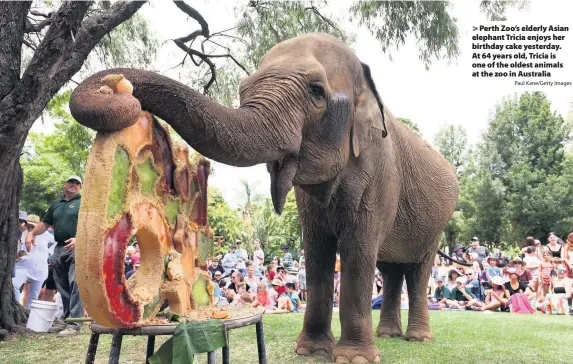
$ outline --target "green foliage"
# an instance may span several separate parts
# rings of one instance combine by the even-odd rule
[[[415,134],[421,137],[422,137],[422,135],[417,124],[409,119],[407,118],[397,118],[397,119],[409,127],[414,133]]]
[[[487,16],[490,21],[507,21],[505,14],[508,8],[513,7],[517,7],[518,9],[522,9],[527,5],[528,1],[520,0],[515,0],[493,1],[485,0],[480,2],[480,7],[481,11]]]
[[[275,213],[271,199],[265,199],[263,203],[256,206],[253,222],[255,238],[259,239],[262,247],[265,252],[265,258],[269,263],[273,256],[282,256],[280,248],[282,244],[288,244],[289,250],[293,253],[302,246],[302,231],[299,218],[294,191],[294,189],[288,193],[283,212],[280,216]]]
[[[465,160],[467,143],[467,133],[464,127],[460,125],[445,125],[439,130],[434,139],[434,143],[440,152],[452,165],[455,169],[458,175],[459,175],[461,167],[463,166]]]
[[[24,172],[24,179],[20,202],[20,209],[32,213],[43,216],[49,204],[61,195],[65,179],[71,175],[83,175],[89,152],[95,133],[91,130],[77,123],[71,116],[67,110],[67,105],[72,92],[68,91],[57,95],[49,102],[45,111],[46,116],[56,120],[55,129],[53,134],[30,133],[20,161]]]
[[[212,186],[208,187],[208,219],[215,236],[223,236],[225,240],[225,247],[239,239],[244,239],[245,235],[244,225],[237,210],[232,208],[225,202],[220,189]]]
[[[570,140],[571,131],[570,124],[565,122],[562,117],[551,111],[551,106],[545,95],[540,92],[525,92],[518,97],[508,98],[496,106],[495,113],[483,138],[475,151],[471,151],[462,173],[460,206],[465,220],[464,235],[478,235],[483,241],[494,242],[501,247],[507,247],[521,242],[527,234],[544,240],[549,231],[555,231],[564,238],[569,232],[573,207],[570,195],[573,190],[572,157],[565,154],[565,146]]]
[[[409,35],[413,35],[418,45],[419,53],[419,58],[428,68],[432,59],[451,59],[459,56],[458,41],[458,30],[456,24],[456,19],[449,15],[449,2],[435,1],[360,1],[351,7],[351,11],[359,25],[368,29],[379,41],[383,52],[389,52],[393,45],[397,48],[405,44]]]
[[[237,32],[246,42],[246,57],[252,66],[257,67],[261,59],[275,44],[302,34],[316,32],[327,33],[348,43],[353,43],[353,37],[339,28],[335,22],[321,14],[323,8],[327,5],[327,1],[297,1],[275,2],[251,1],[246,9],[242,10],[242,19],[237,22]]]
[[[110,33],[103,37],[94,50],[98,57],[99,61],[103,62],[107,68],[116,67],[137,67],[150,65],[153,61],[158,47],[158,43],[145,18],[141,15],[137,13],[121,24]]]

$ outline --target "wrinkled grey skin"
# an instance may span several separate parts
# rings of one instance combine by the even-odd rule
[[[380,321],[376,332],[379,337],[403,336],[400,318],[400,294],[404,275],[408,286],[409,300],[407,339],[423,340],[432,338],[427,309],[426,288],[433,260],[438,249],[438,238],[454,211],[458,194],[458,182],[452,167],[443,157],[383,108],[371,79],[368,66],[362,64],[347,46],[327,35],[307,34],[278,44],[267,53],[256,73],[244,80],[240,89],[241,106],[237,109],[224,108],[178,82],[151,72],[131,69],[106,70],[91,77],[77,87],[70,102],[71,112],[79,122],[96,130],[112,131],[134,123],[141,107],[153,113],[169,123],[192,147],[208,158],[235,166],[249,166],[265,162],[271,176],[271,189],[275,209],[281,213],[287,192],[294,186],[303,231],[307,268],[308,301],[303,327],[296,344],[296,353],[303,355],[332,353],[334,361],[364,362],[380,360],[380,353],[374,344],[370,303],[375,265],[381,270],[384,278],[384,298]],[[340,306],[341,336],[337,344],[331,332],[334,263],[337,249],[341,256],[341,299]],[[102,76],[111,73],[122,73],[134,84],[134,95],[96,95]]]

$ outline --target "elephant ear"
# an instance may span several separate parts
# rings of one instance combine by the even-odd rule
[[[362,91],[358,97],[358,101],[355,110],[354,121],[351,132],[351,139],[353,152],[355,157],[359,156],[361,150],[365,149],[371,137],[372,128],[376,131],[381,131],[383,139],[387,136],[387,131],[385,123],[383,106],[371,76],[370,67],[362,62],[362,67],[364,79],[364,83],[362,86]]]

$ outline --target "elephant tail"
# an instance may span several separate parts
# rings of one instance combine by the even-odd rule
[[[460,265],[469,267],[473,266],[473,264],[461,261],[460,261],[449,256],[443,252],[439,249],[438,250],[438,254],[444,258],[453,262]]]

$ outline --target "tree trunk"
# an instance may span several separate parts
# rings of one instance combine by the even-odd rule
[[[0,221],[0,340],[5,338],[8,333],[2,330],[2,328],[11,332],[20,332],[25,330],[22,325],[25,320],[24,309],[15,299],[13,291],[12,278],[12,274],[17,251],[18,227],[18,203],[19,193],[22,181],[22,170],[19,163],[19,152],[21,149],[16,144],[12,146],[13,154],[0,159],[0,191],[4,191],[7,198],[2,200],[3,204],[2,208],[3,212]]]
[[[52,20],[51,25],[37,48],[31,61],[20,79],[20,54],[25,25],[25,21],[31,2],[0,2],[0,94],[0,200],[2,204],[0,211],[0,340],[6,336],[6,330],[13,332],[22,332],[25,319],[23,308],[13,297],[12,276],[17,249],[18,227],[19,194],[23,177],[19,162],[21,151],[29,131],[33,124],[40,116],[45,106],[82,66],[91,51],[102,37],[133,15],[146,2],[134,1],[116,2],[108,9],[86,19],[85,15],[92,2],[80,1],[62,3]]]
[[[12,125],[7,122],[6,116],[0,112],[0,200],[3,206],[0,210],[0,340],[6,339],[8,332],[20,332],[24,330],[23,324],[25,317],[23,307],[14,299],[12,280],[12,276],[17,250],[18,229],[19,193],[22,181],[22,171],[18,161],[25,137],[21,138],[13,138],[23,128],[19,124]],[[21,69],[21,50],[27,13],[32,2],[2,2],[0,6],[0,67],[0,101],[11,93],[19,81]],[[10,110],[11,114],[18,114],[21,110],[21,105]]]

